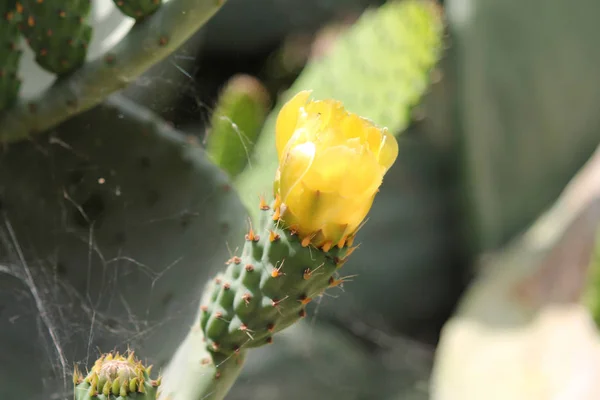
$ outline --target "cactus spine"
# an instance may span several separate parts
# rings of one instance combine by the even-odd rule
[[[18,45],[19,39],[19,32],[16,24],[21,20],[21,16],[17,11],[16,7],[17,3],[16,0],[0,1],[0,111],[12,105],[17,97],[20,86],[20,81],[17,75],[18,66],[22,52]]]
[[[142,363],[136,359],[132,351],[126,358],[117,352],[103,355],[98,359],[90,372],[84,377],[76,370],[73,376],[75,387],[75,400],[86,400],[90,399],[107,400],[156,400],[161,378],[154,380],[150,379],[151,367],[144,367]]]

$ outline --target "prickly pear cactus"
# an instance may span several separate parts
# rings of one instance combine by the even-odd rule
[[[341,103],[333,100],[309,101],[310,91],[301,91],[282,108],[277,119],[276,148],[281,160],[273,184],[274,201],[269,205],[262,199],[258,207],[263,214],[255,231],[251,226],[245,237],[245,245],[240,256],[235,255],[227,261],[228,266],[225,274],[219,274],[205,287],[197,323],[169,365],[165,374],[165,394],[174,400],[197,399],[209,395],[216,400],[223,398],[239,373],[247,350],[272,343],[274,334],[288,327],[307,315],[305,307],[314,298],[323,294],[326,289],[340,285],[346,278],[339,276],[339,270],[356,248],[353,244],[356,233],[361,228],[384,176],[397,157],[398,145],[393,135],[369,121],[345,110]],[[197,373],[197,367],[191,372],[187,366],[195,364],[200,352],[207,355],[202,364],[206,367],[202,374],[204,378],[183,392],[179,389]]]
[[[221,264],[243,240],[246,214],[225,173],[211,163],[199,146],[188,143],[182,135],[142,108],[116,95],[103,105],[63,124],[36,143],[25,142],[13,144],[0,153],[0,288],[0,341],[7,344],[5,355],[10,362],[0,363],[0,399],[45,400],[48,392],[72,391],[63,375],[69,374],[73,362],[81,362],[94,357],[95,349],[121,349],[129,345],[159,370],[166,364],[194,321],[200,292],[208,279],[221,269]],[[13,385],[23,379],[31,384]],[[39,294],[39,304],[32,293]]]
[[[19,26],[29,45],[36,55],[36,61],[43,68],[58,75],[63,75],[73,71],[84,63],[92,33],[92,28],[86,23],[91,7],[91,0],[70,0],[21,0],[17,11],[24,15]]]
[[[142,19],[155,12],[162,4],[162,0],[113,0],[116,6],[125,14],[136,19],[137,20]]]
[[[20,86],[20,81],[17,75],[18,67],[22,51],[19,46],[20,38],[17,24],[21,20],[22,16],[17,11],[16,7],[17,1],[14,0],[0,2],[0,111],[13,104],[17,97]]]
[[[84,63],[86,47],[92,32],[85,22],[90,6],[90,0],[82,1],[70,0],[66,2],[27,0],[26,5],[17,8],[17,12],[22,13],[21,29],[35,52],[37,62],[52,72],[61,75],[75,70],[78,72],[62,76],[50,87],[33,97],[16,103],[0,117],[0,143],[14,142],[45,132],[71,117],[87,110],[98,104],[111,94],[122,89],[129,83],[177,49],[220,9],[224,2],[211,0],[172,0],[146,18],[143,24],[139,24],[129,31],[125,37],[99,57]]]
[[[76,370],[73,376],[75,400],[87,400],[91,399],[108,400],[156,400],[160,384],[160,378],[156,380],[150,379],[151,367],[145,367],[140,361],[136,359],[133,352],[126,357],[117,353],[104,354],[97,360],[89,373],[84,377]]]

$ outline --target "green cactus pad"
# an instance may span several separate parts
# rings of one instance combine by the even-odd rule
[[[254,145],[269,111],[270,103],[269,93],[259,80],[251,76],[245,75],[237,75],[232,78],[222,90],[216,109],[212,116],[210,132],[207,137],[207,153],[212,160],[233,178],[243,171],[251,155]]]
[[[74,396],[75,400],[85,400],[89,399],[106,400],[156,400],[160,379],[154,381],[150,377],[151,367],[145,368],[140,361],[136,360],[132,352],[126,357],[116,354],[109,353],[100,357],[86,377],[81,376],[76,369],[73,378],[75,387]]]
[[[13,104],[17,97],[20,86],[20,81],[17,76],[17,72],[18,66],[22,52],[19,48],[18,44],[19,40],[19,34],[17,24],[21,17],[16,11],[16,0],[0,1],[0,111]]]
[[[50,72],[60,75],[67,74],[82,65],[85,61],[88,46],[92,33],[92,28],[85,23],[91,8],[91,0],[23,0],[22,5],[23,19],[19,26],[29,45],[36,55],[36,62],[43,68]]]
[[[312,89],[315,99],[332,98],[342,101],[348,110],[369,118],[379,125],[385,126],[393,132],[398,132],[406,128],[411,118],[411,108],[417,104],[428,87],[430,79],[430,72],[441,56],[444,27],[441,7],[433,0],[394,0],[374,10],[367,11],[346,34],[342,34],[330,53],[322,59],[311,61],[289,91],[281,101],[287,101],[291,95],[305,89]]]
[[[136,19],[137,20],[142,19],[149,15],[155,12],[162,4],[162,0],[113,0],[115,4],[119,9],[122,12],[127,15]]]
[[[258,347],[272,342],[274,334],[291,325],[306,315],[305,306],[314,298],[321,295],[328,287],[336,286],[344,279],[337,276],[337,272],[353,249],[344,244],[341,248],[333,247],[326,252],[310,246],[305,246],[293,231],[281,228],[281,222],[272,220],[275,213],[262,201],[261,211],[269,217],[264,219],[263,229],[255,233],[251,228],[246,237],[246,241],[241,256],[235,256],[227,261],[228,266],[224,274],[220,274],[207,284],[201,304],[200,326],[205,336],[208,350],[214,353],[220,353],[227,356],[238,352],[243,349]]]

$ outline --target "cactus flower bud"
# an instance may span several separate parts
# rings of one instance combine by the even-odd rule
[[[398,153],[398,145],[394,136],[388,133],[387,129],[378,127],[368,120],[346,111],[341,103],[335,100],[309,101],[310,91],[301,91],[283,106],[276,121],[276,144],[279,161],[274,187],[276,198],[276,207],[280,207],[279,216],[287,226],[294,230],[304,241],[327,250],[334,245],[341,247],[353,236],[368,213],[384,175],[394,162]]]

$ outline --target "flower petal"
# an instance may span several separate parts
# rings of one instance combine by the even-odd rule
[[[317,148],[315,158],[311,167],[302,179],[310,189],[325,192],[338,192],[342,198],[351,198],[357,196],[362,196],[366,193],[371,194],[375,192],[381,183],[383,172],[376,158],[366,149],[362,147],[358,148],[346,146],[336,146],[323,149]]]
[[[281,199],[284,203],[287,203],[289,194],[293,191],[294,187],[298,185],[312,165],[315,155],[316,147],[311,141],[293,146],[286,146],[289,150],[285,152],[280,165],[279,184]]]
[[[378,156],[379,164],[387,170],[393,165],[398,155],[398,144],[394,136],[389,133],[386,128],[382,132],[383,136]]]
[[[281,158],[284,149],[288,141],[292,136],[296,128],[302,107],[305,106],[311,94],[311,91],[307,90],[298,93],[283,105],[277,117],[275,130],[276,134],[276,147],[278,154],[278,158]]]

